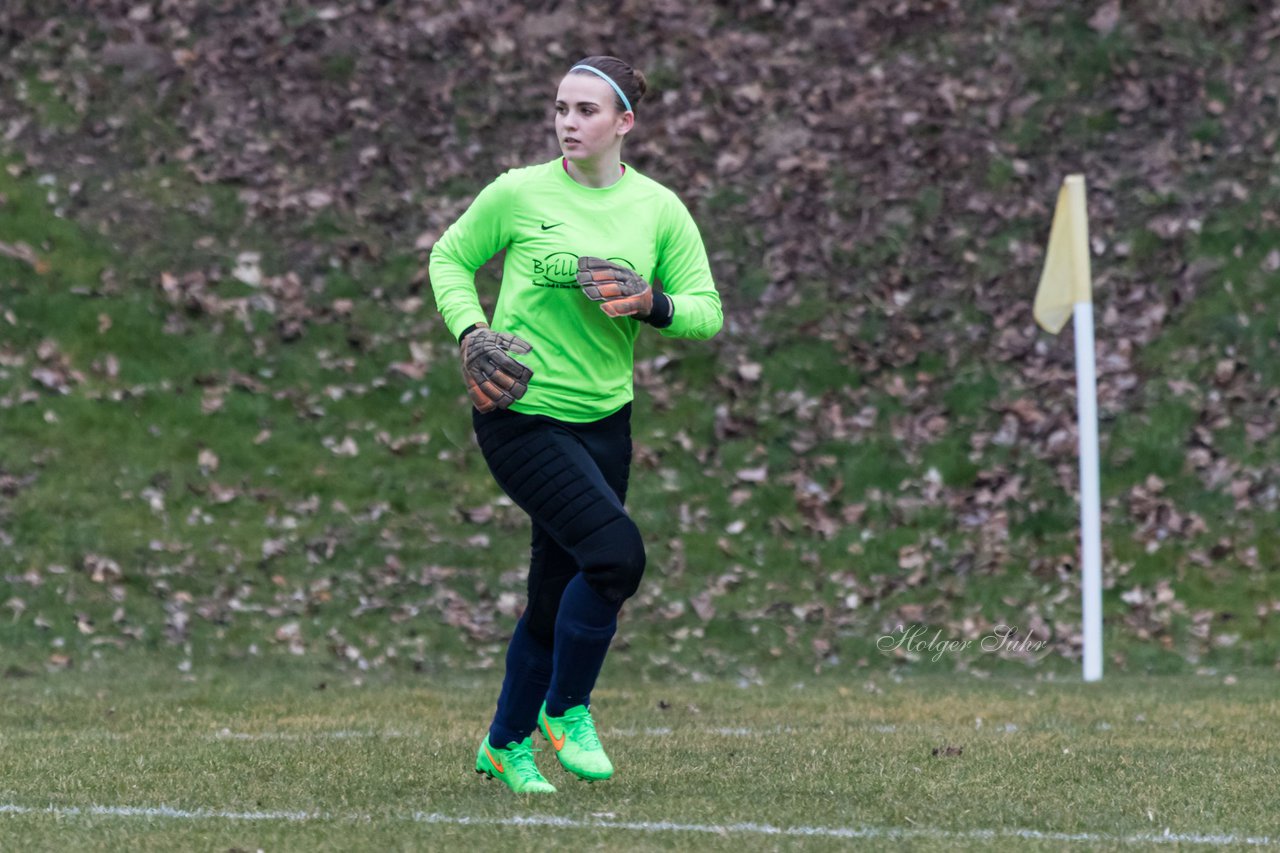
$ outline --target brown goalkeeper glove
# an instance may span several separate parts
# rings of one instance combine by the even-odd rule
[[[480,413],[488,413],[498,409],[505,409],[526,393],[533,371],[512,357],[511,353],[526,354],[532,351],[532,345],[509,333],[496,333],[485,324],[477,324],[473,329],[464,333],[461,342],[462,374],[471,400]]]
[[[632,316],[640,320],[646,320],[654,308],[654,294],[649,284],[633,270],[596,257],[584,256],[579,258],[577,280],[584,294],[590,299],[601,303],[601,309],[611,317]]]

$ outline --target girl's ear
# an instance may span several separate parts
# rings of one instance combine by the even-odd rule
[[[635,119],[633,111],[626,111],[623,114],[618,125],[617,132],[621,135],[625,135],[633,128]]]

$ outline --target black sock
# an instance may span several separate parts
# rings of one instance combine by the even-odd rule
[[[620,606],[609,602],[592,589],[583,575],[579,573],[567,586],[561,600],[556,620],[551,683],[546,696],[547,712],[549,716],[561,716],[567,709],[580,705],[589,705],[591,692],[599,675],[612,638],[616,631]]]
[[[521,618],[517,625],[509,646],[506,658],[506,672],[494,719],[489,730],[489,742],[491,746],[505,749],[512,740],[518,743],[531,735],[537,724],[537,716],[551,681],[553,662],[552,652],[532,637]]]

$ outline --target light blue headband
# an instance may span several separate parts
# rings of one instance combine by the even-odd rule
[[[632,111],[632,107],[629,100],[615,81],[604,72],[594,67],[586,65],[575,65],[569,71],[585,70],[597,75],[611,86],[625,107],[625,111]]]

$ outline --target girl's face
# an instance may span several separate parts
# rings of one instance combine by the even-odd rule
[[[574,73],[566,75],[560,84],[557,95],[555,127],[558,141],[564,156],[574,162],[594,161],[611,152],[618,157],[623,138],[634,124],[634,113],[618,111],[615,92],[608,83],[594,75]]]

